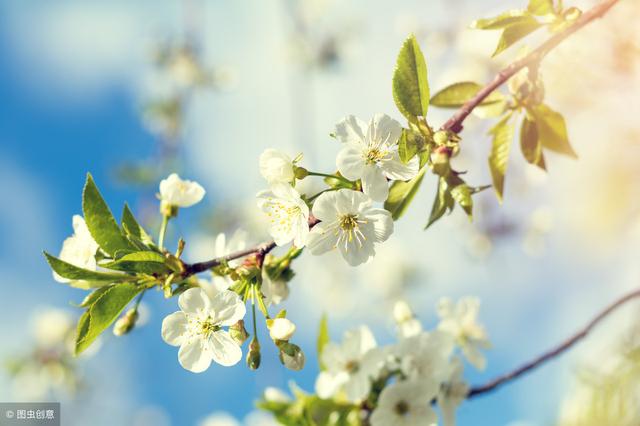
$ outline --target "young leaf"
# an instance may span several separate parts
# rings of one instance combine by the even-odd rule
[[[111,288],[114,284],[101,287],[95,290],[85,297],[80,304],[72,304],[73,306],[82,308],[86,308],[93,304],[103,293]]]
[[[448,211],[450,212],[454,207],[455,201],[451,195],[445,178],[440,178],[436,195],[432,208],[428,222],[424,229],[428,228],[439,219]]]
[[[438,107],[447,108],[457,108],[461,106],[466,102],[472,98],[481,90],[483,86],[474,82],[458,82],[448,86],[436,93],[430,100],[430,104]],[[504,96],[499,92],[494,91],[481,102],[480,105],[488,105],[503,101],[504,101]]]
[[[529,20],[530,16],[528,12],[521,10],[510,10],[492,18],[481,19],[474,21],[471,25],[472,29],[490,30],[503,29],[503,28]]]
[[[521,150],[525,159],[528,163],[536,165],[546,171],[546,169],[544,158],[542,150],[542,145],[539,140],[538,126],[535,120],[526,115],[523,119],[520,131],[520,140]]]
[[[384,208],[392,214],[392,218],[395,220],[399,219],[404,213],[413,199],[422,182],[427,167],[423,167],[414,178],[407,182],[401,181],[396,181],[391,185],[389,195],[384,204]]]
[[[511,144],[514,132],[514,126],[508,123],[512,114],[508,114],[493,127],[489,133],[493,136],[492,147],[488,160],[494,188],[499,201],[502,202],[503,198],[504,180],[507,167]]]
[[[105,268],[123,271],[145,273],[150,274],[157,273],[159,274],[171,272],[169,268],[166,264],[167,259],[159,253],[152,251],[140,251],[126,254],[117,260],[99,265]]]
[[[531,113],[535,116],[536,121],[538,124],[539,137],[543,147],[556,152],[575,158],[577,158],[577,155],[570,144],[568,137],[565,121],[562,115],[544,104],[540,104],[532,109]]]
[[[91,287],[99,287],[109,283],[118,282],[129,279],[131,277],[124,274],[93,271],[81,268],[53,256],[46,252],[44,252],[47,261],[52,269],[59,275],[64,278],[71,280],[81,280],[91,282]]]
[[[538,16],[542,16],[554,13],[553,0],[530,0],[528,6],[527,10],[531,13]]]
[[[403,129],[398,142],[398,153],[401,161],[406,164],[420,151],[424,149],[425,141],[423,136],[417,132],[410,129]]]
[[[508,26],[503,30],[496,49],[492,55],[494,57],[529,34],[542,26],[536,19],[530,16],[527,20]]]
[[[121,220],[124,230],[129,233],[141,241],[144,231],[135,218],[128,205],[125,202],[123,209],[122,218]]]
[[[409,121],[413,122],[417,121],[417,116],[425,117],[427,113],[429,101],[429,89],[427,77],[427,69],[424,57],[414,36],[412,34],[404,43],[397,58],[397,62],[393,77],[393,94],[394,100],[399,110]]]
[[[322,353],[327,343],[329,343],[330,339],[328,325],[328,319],[326,314],[323,314],[319,325],[317,341],[317,353],[318,361],[320,365],[320,370],[323,371],[327,368],[322,362]]]
[[[125,283],[110,287],[99,296],[82,316],[79,321],[77,331],[75,350],[75,354],[78,355],[91,345],[100,334],[115,321],[120,314],[133,299],[142,291],[142,287],[136,285],[131,283]]]
[[[472,197],[473,191],[457,174],[451,173],[447,178],[447,185],[450,190],[451,197],[454,199],[467,214],[470,220],[472,219],[473,201]]]
[[[82,204],[84,217],[88,228],[93,238],[106,253],[112,255],[119,250],[126,250],[133,251],[136,249],[125,237],[100,193],[91,175],[87,173],[87,178],[83,192],[83,200]]]

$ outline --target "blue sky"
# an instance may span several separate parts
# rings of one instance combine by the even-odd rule
[[[71,216],[80,212],[80,195],[86,172],[90,171],[116,213],[125,200],[135,205],[142,197],[151,198],[155,187],[145,192],[114,181],[114,166],[121,161],[150,157],[155,151],[155,140],[140,121],[140,104],[148,84],[144,53],[155,34],[178,35],[181,22],[179,4],[62,2],[29,2],[0,3],[0,186],[3,204],[0,214],[0,234],[7,238],[0,248],[1,291],[0,357],[29,347],[27,319],[37,306],[52,305],[72,309],[67,302],[81,300],[83,293],[54,282],[40,252],[44,249],[55,252],[71,231]],[[389,86],[397,48],[408,31],[417,32],[429,60],[431,84],[441,86],[460,77],[486,79],[485,62],[466,59],[490,48],[495,38],[465,33],[457,42],[438,41],[437,33],[448,26],[461,29],[473,18],[488,15],[509,4],[520,7],[520,1],[500,2],[498,8],[460,0],[465,16],[456,18],[444,1],[360,2],[330,5],[318,21],[318,29],[341,25],[349,35],[343,63],[336,69],[303,73],[287,58],[287,21],[283,3],[274,8],[257,2],[213,3],[204,8],[202,33],[206,60],[233,68],[237,81],[234,90],[197,96],[189,108],[187,131],[181,153],[186,176],[199,179],[208,191],[206,202],[178,219],[179,233],[196,237],[199,214],[227,203],[249,204],[261,186],[256,165],[259,152],[269,146],[296,152],[306,151],[305,161],[319,168],[332,168],[336,147],[327,135],[336,121],[349,112],[364,118],[382,110],[396,115]],[[488,369],[480,374],[467,369],[470,382],[479,383],[531,357],[577,328],[604,302],[631,285],[638,272],[628,255],[619,255],[619,248],[638,247],[635,235],[621,233],[610,215],[604,230],[594,229],[587,219],[595,201],[576,190],[603,152],[589,143],[605,134],[583,110],[568,114],[579,124],[570,129],[582,161],[551,158],[551,177],[542,180],[515,161],[504,207],[496,215],[497,205],[491,193],[482,194],[483,205],[490,205],[472,225],[457,213],[425,234],[421,230],[432,196],[433,182],[425,186],[405,220],[398,223],[392,251],[407,254],[419,273],[405,293],[427,324],[434,324],[434,304],[440,296],[479,295],[483,301],[482,317],[493,340]],[[368,278],[325,259],[305,258],[301,263],[287,308],[302,330],[299,340],[309,356],[308,368],[297,374],[282,369],[272,348],[263,352],[263,366],[256,372],[215,366],[199,376],[183,370],[177,362],[177,351],[160,340],[161,319],[177,307],[157,294],[145,298],[151,312],[150,323],[123,339],[106,336],[101,353],[84,363],[91,380],[85,406],[69,403],[80,425],[89,408],[119,407],[110,412],[121,425],[132,424],[139,407],[157,407],[176,425],[192,425],[211,412],[225,410],[242,419],[266,385],[284,388],[290,379],[311,390],[317,371],[313,349],[316,323],[322,312],[336,310],[331,332],[336,339],[344,330],[364,322],[372,325],[380,342],[392,341],[389,301],[367,289]],[[552,364],[513,385],[463,405],[459,417],[461,425],[552,425],[563,396],[569,391],[575,369],[594,344]],[[490,218],[530,224],[531,213],[542,206],[553,212],[555,226],[543,236],[544,251],[532,257],[521,247],[524,231],[495,243],[491,253],[477,258],[467,243]],[[486,144],[471,139],[466,166],[484,163]],[[301,114],[291,102],[291,79],[302,79],[294,92],[307,103]],[[324,273],[334,267],[344,286],[337,294]],[[593,339],[603,338],[628,318],[621,316]],[[468,130],[482,136],[487,126],[473,118]],[[621,203],[621,224],[638,205]],[[571,109],[571,97],[558,95],[555,106]],[[5,381],[0,380],[0,400],[13,398]],[[606,197],[606,187],[594,183],[592,197]],[[485,170],[470,173],[479,182],[488,177]],[[555,66],[568,56],[566,52],[550,59]],[[446,112],[433,112],[434,122],[446,118]],[[104,417],[94,424],[113,424],[114,419]],[[358,298],[341,310],[342,299]],[[580,42],[589,43],[587,31]]]

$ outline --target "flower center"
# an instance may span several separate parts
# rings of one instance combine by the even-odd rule
[[[339,220],[339,224],[342,230],[347,231],[345,232],[350,232],[357,228],[358,226],[357,215],[349,214],[345,215],[343,215]]]
[[[369,148],[365,153],[365,162],[368,164],[375,164],[384,159],[388,152],[384,150],[382,150],[378,148]]]
[[[404,401],[401,401],[397,402],[394,408],[394,411],[400,416],[404,416],[408,413],[410,408],[408,403]]]
[[[352,360],[347,363],[345,367],[348,373],[352,374],[356,373],[359,369],[360,367],[358,362],[354,360]]]
[[[213,333],[213,332],[217,331],[221,328],[214,323],[211,317],[207,317],[206,319],[198,321],[197,326],[198,334],[203,335],[201,336],[207,337]]]

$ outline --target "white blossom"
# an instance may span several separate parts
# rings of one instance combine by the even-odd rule
[[[363,191],[375,201],[383,201],[387,198],[389,189],[387,179],[405,181],[413,178],[419,170],[419,161],[416,156],[406,164],[401,161],[398,154],[398,140],[402,131],[400,123],[384,114],[376,114],[371,120],[368,125],[352,115],[346,117],[336,125],[335,135],[345,146],[339,153],[336,161],[337,167],[342,175],[351,180],[361,179]]]
[[[344,391],[348,399],[353,402],[359,402],[366,398],[371,389],[371,381],[378,376],[386,360],[386,351],[376,348],[376,342],[370,330],[365,325],[345,333],[342,344],[338,344],[331,342],[325,346],[319,358],[327,369],[319,374],[315,386],[317,394],[322,398],[330,398],[340,391]]]
[[[217,258],[223,257],[237,251],[244,250],[247,246],[247,233],[243,230],[237,230],[228,240],[224,233],[220,233],[216,236],[213,250],[210,254],[210,257]],[[199,277],[198,283],[208,294],[212,298],[218,293],[228,289],[233,284],[233,280],[228,276],[222,276],[213,274],[209,281]],[[241,265],[241,260],[236,259],[228,262],[228,265],[233,268]]]
[[[401,370],[407,377],[417,380],[434,380],[441,383],[447,376],[449,360],[454,348],[454,343],[452,338],[447,334],[439,331],[435,331],[430,333],[424,332],[415,336],[401,340],[393,349],[393,352],[399,361]]]
[[[480,302],[477,298],[463,298],[454,306],[453,302],[447,298],[442,298],[438,305],[438,314],[441,320],[438,326],[439,330],[449,333],[460,347],[464,355],[470,363],[479,369],[485,369],[486,361],[480,350],[489,348],[490,344],[484,327],[477,322],[477,318],[479,310]]]
[[[423,330],[422,324],[420,322],[416,317],[406,301],[400,300],[394,304],[393,313],[394,317],[400,337],[405,338],[414,336],[420,334]]]
[[[78,215],[73,215],[73,224],[74,234],[66,239],[63,243],[62,248],[58,257],[62,260],[66,262],[81,268],[93,271],[97,270],[97,262],[95,256],[99,246],[90,233],[82,216]],[[63,283],[68,283],[76,287],[87,288],[89,284],[85,281],[75,280],[70,280],[60,276],[54,271],[53,276],[56,281]]]
[[[162,325],[162,336],[165,342],[171,345],[180,347],[178,357],[181,365],[186,369],[196,373],[204,371],[209,367],[212,360],[224,366],[230,366],[239,362],[243,355],[239,346],[222,327],[232,325],[244,317],[246,311],[246,307],[238,295],[230,291],[222,291],[212,298],[201,288],[191,288],[180,295],[179,300],[180,311],[171,314],[164,319]]]
[[[446,380],[442,383],[437,399],[438,404],[441,413],[443,426],[455,426],[455,412],[457,408],[467,397],[469,390],[469,385],[462,379],[463,367],[463,362],[457,357],[452,360],[449,366]]]
[[[293,241],[294,245],[299,248],[305,246],[309,233],[309,227],[308,223],[309,215],[309,208],[300,195],[294,188],[287,184],[275,184],[268,190],[258,193],[258,207],[265,212],[270,220],[269,232],[278,246],[283,246]]]
[[[260,173],[270,185],[281,183],[286,184],[290,184],[294,179],[294,164],[291,158],[286,154],[280,151],[273,149],[267,149],[260,155],[259,162]]]
[[[436,397],[438,390],[438,383],[431,380],[423,380],[419,381],[406,381],[394,383],[384,388],[380,395],[377,406],[371,416],[371,426],[437,426],[437,416],[435,412],[431,407],[431,400]]]
[[[371,199],[361,192],[345,189],[341,189],[336,191],[326,192],[319,196],[313,205],[313,215],[322,222],[314,226],[310,233],[308,245],[312,253],[318,255],[337,248],[348,263],[353,266],[362,264],[375,255],[375,244],[386,241],[393,231],[393,221],[390,214],[387,210],[373,207]]]
[[[295,323],[286,318],[276,318],[272,320],[269,326],[269,330],[270,336],[273,340],[289,340],[293,335],[296,329]]]
[[[183,180],[175,173],[173,173],[165,179],[161,181],[159,187],[161,200],[168,205],[182,208],[189,207],[201,201],[205,194],[205,190],[201,185],[194,181],[187,180]]]
[[[74,323],[71,315],[69,312],[54,308],[44,308],[35,313],[32,319],[32,326],[33,334],[38,345],[44,348],[51,348],[63,344],[71,335],[74,329]]]

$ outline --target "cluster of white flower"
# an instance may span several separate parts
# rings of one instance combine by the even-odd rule
[[[336,125],[334,136],[345,145],[337,155],[336,164],[339,174],[333,175],[310,172],[296,165],[300,157],[293,160],[286,154],[272,149],[265,150],[259,159],[260,172],[270,185],[270,189],[258,193],[258,206],[270,219],[270,233],[279,247],[293,242],[298,249],[307,245],[312,253],[318,255],[337,248],[352,267],[364,263],[375,255],[375,244],[386,241],[393,231],[393,221],[388,210],[372,206],[374,202],[383,202],[388,198],[390,180],[409,180],[416,176],[419,167],[417,156],[405,165],[399,158],[398,143],[402,130],[401,124],[384,114],[377,114],[367,124],[353,116],[348,116]],[[310,197],[299,193],[295,187],[296,179],[302,179],[310,175],[329,177],[346,183],[348,187],[335,186]]]
[[[374,401],[370,421],[373,426],[399,425],[406,426],[436,425],[438,420],[436,413],[432,407],[432,402],[437,401],[443,424],[447,426],[455,425],[455,409],[468,394],[468,385],[462,380],[463,364],[455,348],[459,348],[468,361],[479,368],[484,367],[484,359],[477,349],[488,347],[488,339],[481,325],[477,324],[478,300],[465,297],[454,307],[448,299],[441,300],[439,308],[440,322],[434,331],[425,332],[405,302],[398,302],[393,312],[398,324],[399,341],[392,345],[380,347],[369,329],[364,326],[346,332],[341,344],[327,343],[320,356],[324,369],[319,375],[316,382],[316,392],[320,398],[337,398],[357,404],[369,404]]]

